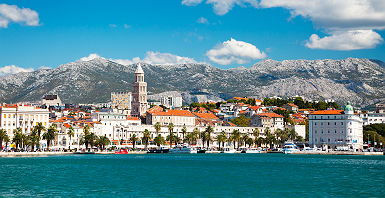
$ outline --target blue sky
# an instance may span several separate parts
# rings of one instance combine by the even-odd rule
[[[108,59],[116,59],[128,63],[138,60],[158,63],[153,58],[167,58],[167,63],[178,60],[185,61],[206,62],[221,68],[244,66],[248,67],[265,58],[277,60],[294,59],[344,59],[348,57],[367,58],[385,60],[385,48],[383,42],[385,35],[383,28],[385,18],[371,26],[364,27],[349,17],[344,21],[325,20],[323,16],[303,13],[300,6],[280,3],[274,5],[252,0],[226,0],[229,4],[221,5],[213,0],[177,0],[105,1],[72,0],[62,1],[43,0],[25,1],[3,1],[3,5],[15,5],[19,9],[28,9],[39,14],[35,21],[25,21],[12,18],[5,18],[8,22],[7,27],[0,28],[0,67],[12,65],[19,67],[36,69],[43,66],[54,68],[61,64],[75,61],[94,53]],[[350,38],[352,34],[369,40],[362,39],[353,44],[340,38]],[[321,38],[309,44],[310,37],[314,33]],[[0,26],[2,17],[11,8],[5,7],[0,13]],[[347,0],[348,4],[340,6],[351,6],[355,1]],[[352,20],[355,24],[346,28],[347,24],[351,24]],[[337,39],[338,46],[332,44]]]

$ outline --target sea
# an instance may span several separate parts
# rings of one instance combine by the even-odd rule
[[[385,197],[385,156],[351,156],[305,155],[263,154],[183,154],[179,155],[167,154],[116,155],[70,155],[56,156],[0,158],[0,197],[7,197],[297,197]]]

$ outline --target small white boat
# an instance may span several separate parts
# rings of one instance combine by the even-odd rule
[[[234,153],[237,151],[235,149],[229,148],[224,148],[224,150],[220,152],[223,153]]]
[[[197,153],[197,149],[190,146],[190,145],[186,143],[184,144],[180,144],[176,145],[176,147],[169,149],[169,152],[167,153],[176,154],[184,154]]]
[[[257,148],[248,148],[243,150],[242,149],[242,153],[262,153],[260,152],[262,151]]]
[[[291,154],[296,152],[300,152],[299,148],[293,143],[292,142],[288,142],[286,143],[285,144],[285,145],[282,150],[284,154]]]

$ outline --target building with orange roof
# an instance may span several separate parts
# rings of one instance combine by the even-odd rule
[[[289,111],[298,112],[299,107],[296,105],[292,103],[288,103],[282,106],[282,107]]]
[[[190,112],[191,111],[185,110],[166,110],[162,111],[152,112],[147,111],[146,116],[146,122],[147,124],[152,125],[158,122],[162,125],[167,125],[171,123],[172,123],[176,126],[184,126],[182,125],[190,126],[194,126],[195,124],[195,115]]]
[[[261,113],[259,114],[255,114],[251,117],[250,122],[250,126],[257,127],[268,127],[274,129],[283,129],[284,127],[284,117],[278,114],[274,113]]]
[[[363,148],[363,122],[361,118],[353,112],[355,111],[348,101],[344,110],[326,110],[316,111],[310,114],[309,115],[309,144],[313,146],[321,147],[324,149],[347,149],[357,151]]]

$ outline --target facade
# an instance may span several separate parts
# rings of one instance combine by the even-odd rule
[[[182,97],[180,96],[162,96],[160,100],[160,104],[166,107],[171,109],[175,108],[179,108],[182,107]]]
[[[322,147],[328,146],[332,148],[343,147],[347,147],[356,151],[363,148],[363,121],[359,116],[354,114],[353,108],[348,101],[345,110],[328,110],[318,111],[314,112],[309,115],[309,144],[313,146]]]
[[[256,127],[261,127],[265,128],[268,127],[274,129],[284,129],[284,117],[278,114],[274,113],[261,113],[259,114],[255,114],[251,117],[249,126]]]
[[[46,106],[46,107],[55,106],[63,106],[63,104],[59,96],[57,95],[45,95],[42,99],[42,104]]]
[[[47,109],[43,109],[31,106],[17,104],[13,105],[6,104],[0,107],[0,124],[1,128],[7,131],[9,137],[13,139],[15,129],[20,127],[22,129],[22,133],[26,134],[30,134],[33,128],[37,123],[41,122],[44,127],[49,128],[49,112]]]
[[[166,126],[172,123],[176,126],[195,126],[196,123],[194,114],[187,110],[164,110],[166,111],[161,111],[147,112],[146,117],[146,124],[153,125],[158,122],[163,126]]]
[[[290,103],[288,103],[282,106],[282,107],[289,111],[298,112],[299,108],[297,105]]]
[[[112,106],[115,108],[119,109],[130,110],[131,108],[132,95],[131,92],[111,92],[111,98]]]
[[[141,67],[140,62],[135,72],[135,80],[133,84],[132,85],[132,94],[131,111],[131,115],[137,117],[143,116],[146,112],[148,104],[147,101],[147,84],[144,80],[144,73],[142,68]]]
[[[378,124],[385,124],[385,113],[367,113],[365,114],[360,114],[360,118],[361,117],[363,121],[363,125]]]

